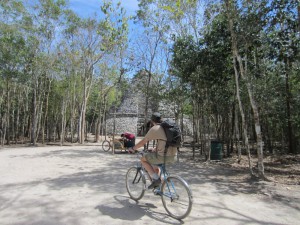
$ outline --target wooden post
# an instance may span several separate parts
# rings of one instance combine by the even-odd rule
[[[112,144],[112,154],[115,154],[115,143],[114,145],[115,141],[114,143],[115,137],[115,125],[116,115],[116,111],[115,109],[113,124],[113,137],[112,141],[113,139]]]

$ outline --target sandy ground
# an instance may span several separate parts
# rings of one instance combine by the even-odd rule
[[[170,218],[164,209],[159,196],[154,196],[151,191],[147,191],[144,197],[137,203],[131,200],[128,196],[125,185],[125,175],[128,168],[136,163],[137,159],[136,155],[104,153],[98,144],[86,146],[56,146],[38,147],[4,148],[0,149],[0,225],[84,225],[101,224],[224,224],[228,225],[235,224],[266,224],[271,225],[284,224],[297,225],[300,220],[300,185],[286,185],[267,182],[258,182],[246,180],[238,181],[231,177],[234,173],[231,169],[217,166],[208,166],[202,163],[188,163],[183,159],[169,168],[170,173],[181,175],[189,184],[192,189],[194,200],[192,212],[185,220],[181,221]]]

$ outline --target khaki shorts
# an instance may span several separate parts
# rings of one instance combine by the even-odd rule
[[[174,156],[166,156],[166,160],[164,162],[164,156],[161,156],[157,154],[154,152],[152,153],[146,153],[145,156],[146,160],[151,164],[163,164],[165,162],[166,164],[170,164],[175,162],[176,160],[176,155]]]

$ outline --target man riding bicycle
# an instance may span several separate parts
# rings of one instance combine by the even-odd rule
[[[160,113],[155,112],[151,117],[151,122],[153,126],[151,128],[147,133],[144,138],[131,148],[128,149],[129,152],[134,152],[141,147],[142,147],[148,142],[152,140],[157,140],[157,144],[153,151],[145,154],[141,159],[141,162],[143,166],[147,171],[152,178],[152,182],[148,188],[151,189],[158,186],[161,182],[159,174],[159,168],[154,164],[172,163],[176,160],[177,148],[169,146],[165,154],[165,147],[167,139],[164,129],[159,125],[162,121]]]

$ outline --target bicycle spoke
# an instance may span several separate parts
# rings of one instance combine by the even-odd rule
[[[162,190],[163,194],[161,196],[163,204],[166,210],[169,214],[171,216],[174,218],[178,219],[182,219],[189,215],[190,212],[192,207],[192,194],[188,186],[184,180],[182,178],[178,177],[170,177],[163,183]]]
[[[142,198],[144,194],[145,190],[145,182],[146,184],[145,178],[141,171],[137,168],[135,167],[131,167],[128,171],[126,175],[126,188],[131,198],[135,200],[138,200]]]
[[[153,189],[153,194],[161,196],[162,202],[165,209],[170,216],[174,218],[179,220],[183,219],[189,215],[192,209],[193,199],[191,190],[186,182],[181,177],[177,176],[169,176],[166,170],[160,165],[158,165],[164,176],[165,177],[163,183],[157,188]],[[146,177],[147,171],[142,167],[132,167],[127,171],[126,178],[126,188],[131,198],[137,201],[143,197],[146,189]]]

